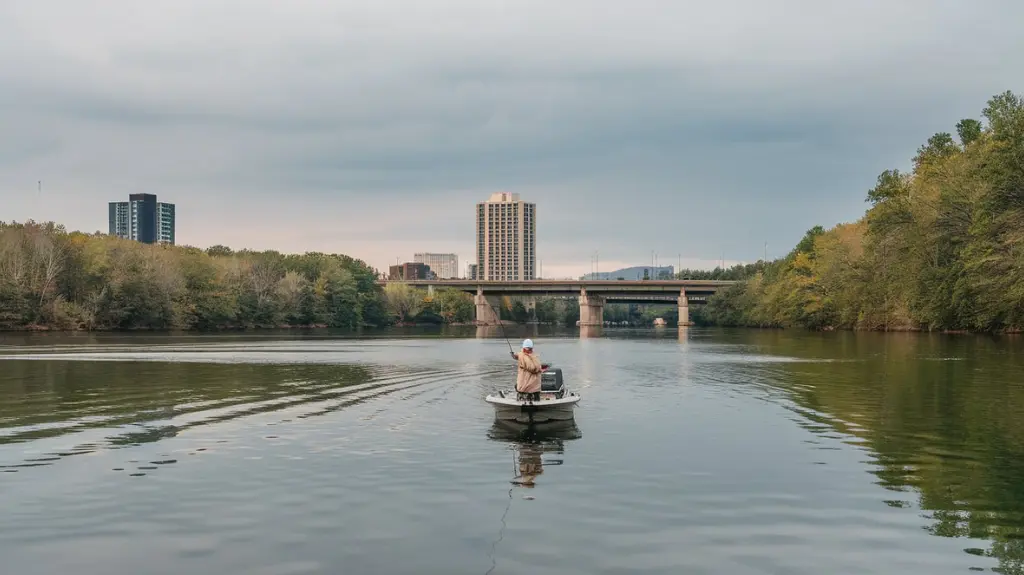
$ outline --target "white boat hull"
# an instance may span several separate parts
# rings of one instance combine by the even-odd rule
[[[486,396],[486,401],[494,406],[496,419],[506,421],[513,421],[521,423],[539,423],[549,421],[559,421],[572,420],[574,416],[574,410],[581,397],[573,393],[567,393],[561,398],[553,397],[553,394],[541,393],[541,399],[536,401],[519,400],[517,392],[513,390]]]

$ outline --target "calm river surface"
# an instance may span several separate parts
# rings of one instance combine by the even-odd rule
[[[0,558],[4,573],[99,575],[174,574],[682,574],[963,573],[977,570],[1024,574],[1024,339],[898,334],[806,334],[770,331],[606,330],[597,337],[521,328],[509,336],[533,336],[541,358],[562,366],[568,383],[583,395],[574,425],[528,433],[498,426],[483,396],[514,381],[514,368],[501,335],[468,329],[420,334],[394,331],[356,339],[325,334],[0,336]]]

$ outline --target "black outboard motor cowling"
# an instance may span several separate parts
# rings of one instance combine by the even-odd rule
[[[541,373],[541,392],[561,392],[564,386],[562,372],[561,368],[549,367],[547,370]]]

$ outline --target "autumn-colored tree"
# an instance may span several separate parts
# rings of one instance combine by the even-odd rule
[[[866,196],[871,206],[860,221],[826,230],[813,228],[787,257],[766,264],[742,283],[711,298],[705,309],[694,310],[694,321],[713,324],[837,329],[1002,331],[1024,329],[1024,98],[1007,91],[991,98],[983,111],[984,122],[967,118],[956,125],[959,145],[948,132],[938,132],[916,151],[911,174],[886,169]]]
[[[389,321],[383,305],[383,291],[376,285],[374,270],[349,256],[320,254],[284,255],[274,252],[234,251],[222,245],[203,250],[187,246],[148,245],[103,234],[68,233],[60,224],[30,222],[0,223],[0,329],[52,328],[57,329],[211,329],[290,325],[323,325],[350,328],[366,325],[381,325]]]

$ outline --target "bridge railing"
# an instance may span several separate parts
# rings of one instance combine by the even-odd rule
[[[377,284],[400,283],[415,285],[456,286],[462,287],[467,286],[495,287],[516,285],[521,286],[540,286],[547,285],[570,286],[616,287],[621,286],[661,286],[665,287],[708,286],[725,286],[732,285],[739,282],[732,280],[703,280],[681,279],[663,280],[555,280],[475,280],[459,279],[437,280],[399,280],[379,279]]]

